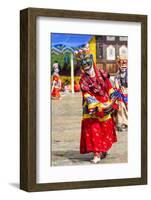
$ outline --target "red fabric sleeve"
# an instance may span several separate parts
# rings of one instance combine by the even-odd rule
[[[89,91],[89,87],[88,83],[84,80],[85,79],[81,77],[80,82],[79,82],[81,90],[84,92],[85,92]]]

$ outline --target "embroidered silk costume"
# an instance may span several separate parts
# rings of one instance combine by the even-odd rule
[[[89,74],[83,73],[80,80],[80,84],[83,96],[83,116],[81,129],[80,152],[80,153],[84,153],[95,152],[93,153],[107,152],[111,147],[113,143],[117,141],[117,139],[115,129],[115,125],[112,116],[112,111],[113,111],[118,108],[117,104],[111,99],[114,98],[115,93],[109,80],[106,73],[102,70],[98,70],[96,75],[93,78],[88,75]]]

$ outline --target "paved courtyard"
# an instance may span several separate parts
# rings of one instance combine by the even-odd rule
[[[51,163],[53,166],[57,166],[80,165],[86,165],[90,164],[89,160],[93,157],[93,154],[79,154],[80,135],[81,129],[82,107],[82,100],[81,93],[77,93],[73,94],[69,93],[71,94],[66,94],[61,97],[61,100],[52,100],[52,122],[51,120],[52,125],[51,138]],[[108,153],[107,158],[102,160],[99,164],[110,163],[123,163],[127,162],[127,132],[117,132],[118,142],[114,143],[111,149]]]

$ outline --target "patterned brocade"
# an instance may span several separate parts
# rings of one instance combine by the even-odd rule
[[[83,117],[83,119],[91,119],[89,118],[93,119],[97,119],[101,122],[105,121],[111,118],[111,115],[110,114],[106,115],[105,116],[101,118],[95,115],[89,114],[84,114]]]

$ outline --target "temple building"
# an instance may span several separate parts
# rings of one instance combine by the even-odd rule
[[[118,69],[117,70],[116,60],[118,56],[122,57],[123,59],[127,59],[128,55],[128,37],[124,36],[95,36],[96,38],[96,63],[98,68],[100,68],[100,67],[107,71],[112,75],[113,75],[116,73]]]

